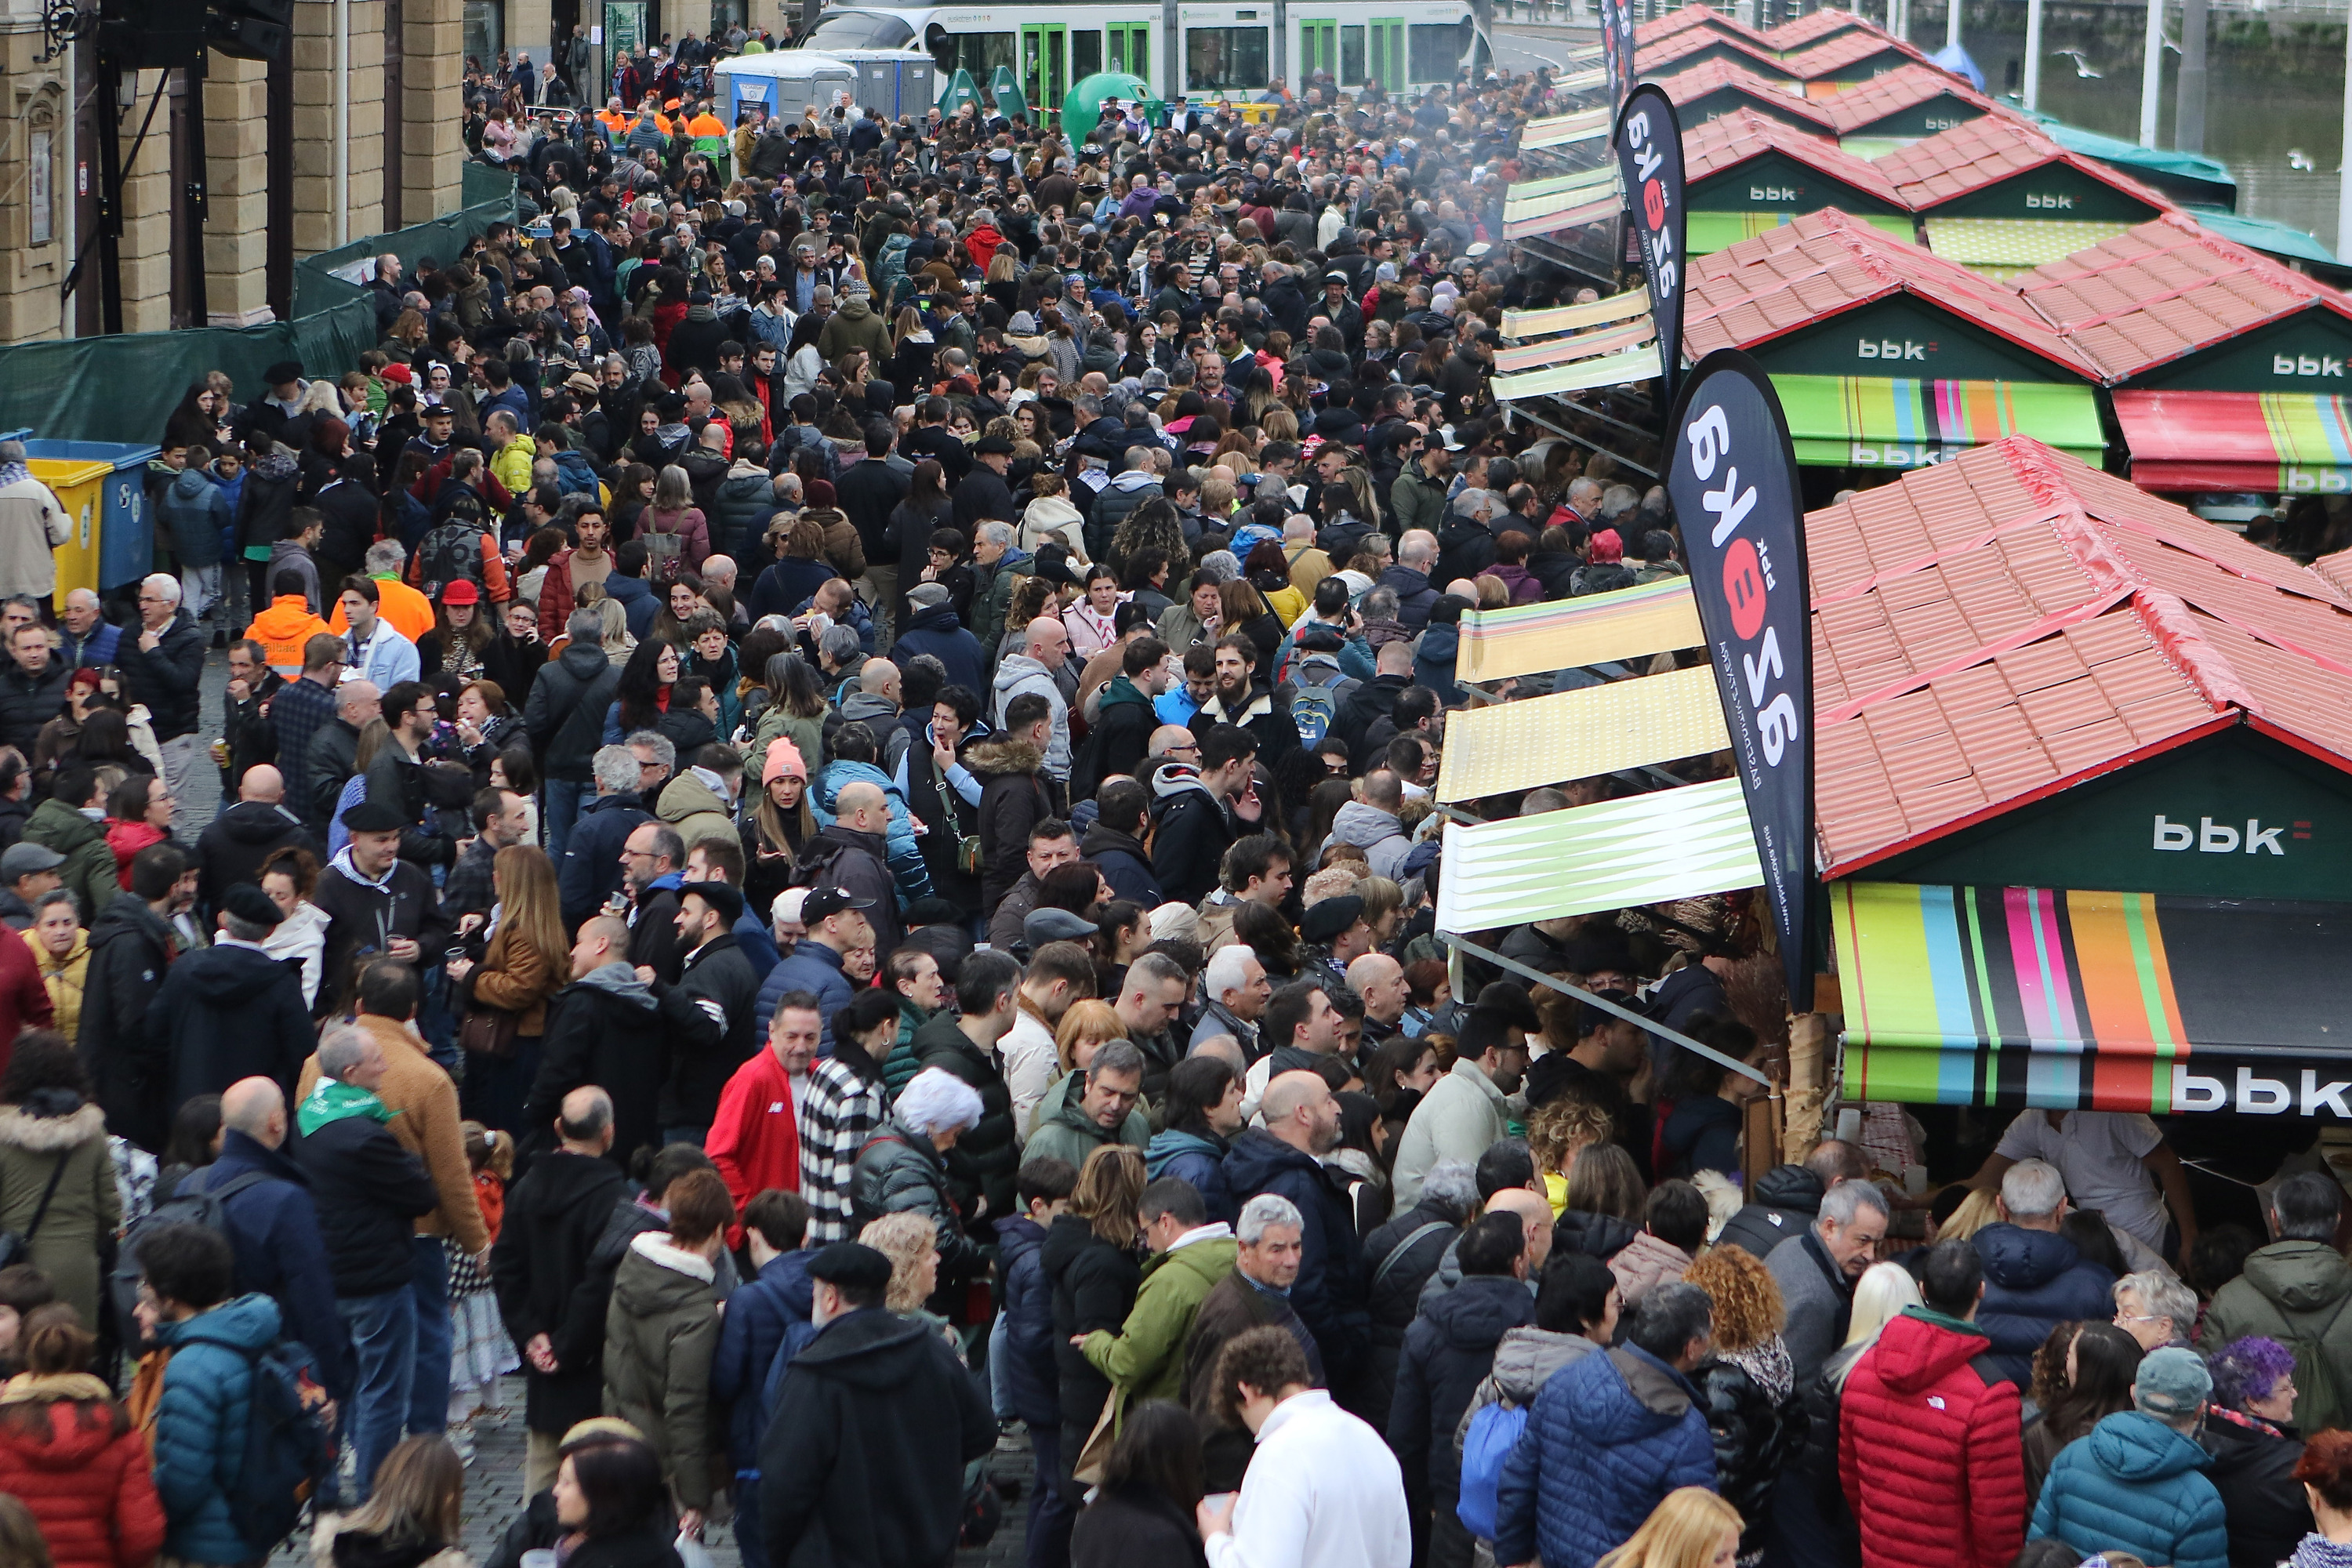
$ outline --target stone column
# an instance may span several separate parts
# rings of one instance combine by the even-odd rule
[[[37,27],[0,35],[0,68],[5,71],[7,121],[0,126],[0,190],[11,194],[0,206],[0,343],[60,336],[63,315],[58,292],[73,262],[68,244],[74,173],[67,156],[71,141],[67,126],[70,95],[65,78],[66,58],[36,66],[44,41]],[[30,201],[36,189],[46,189],[45,237],[36,244],[37,226]],[[37,150],[47,159],[37,180],[33,160]]]
[[[210,57],[204,97],[209,192],[204,252],[209,319],[213,325],[241,326],[274,320],[267,291],[268,190],[267,63],[214,54]]]
[[[463,0],[404,0],[403,138],[399,165],[404,218],[412,224],[426,221],[461,206],[461,165],[466,153],[462,132]]]
[[[335,72],[337,8],[332,0],[306,0],[294,10],[294,248],[297,256],[311,255],[337,246],[334,173],[338,137],[347,138],[344,237],[358,240],[382,230],[383,184],[383,0],[347,0],[348,62],[341,117],[338,118]]]
[[[168,73],[159,70],[137,71],[137,111],[126,116],[121,140],[126,172],[124,200],[125,226],[120,250],[123,278],[124,329],[127,332],[166,331],[172,327],[173,249],[174,246],[171,122],[173,106],[167,102],[157,109],[152,129],[135,160],[130,155],[152,96],[173,90]],[[95,146],[79,149],[77,157],[89,164],[94,180],[100,163]],[[82,288],[95,287],[95,280],[86,274]]]

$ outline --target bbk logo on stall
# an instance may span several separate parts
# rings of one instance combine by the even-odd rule
[[[1787,970],[1792,1009],[1805,1010],[1811,998],[1809,890],[1815,872],[1811,805],[1812,763],[1808,584],[1793,454],[1786,422],[1769,377],[1753,360],[1736,351],[1717,351],[1697,366],[1669,428],[1678,432],[1669,456],[1668,492],[1683,528],[1689,572]]]
[[[1649,291],[1665,374],[1665,398],[1670,405],[1679,376],[1685,216],[1682,132],[1673,102],[1655,83],[1635,86],[1619,114],[1615,137],[1622,186],[1627,195],[1636,250]]]

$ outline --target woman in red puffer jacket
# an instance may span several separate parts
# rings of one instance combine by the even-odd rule
[[[144,1442],[104,1383],[87,1371],[97,1342],[72,1307],[60,1303],[37,1309],[26,1318],[18,1342],[26,1370],[0,1388],[0,1493],[14,1494],[28,1506],[59,1568],[140,1568],[156,1556],[163,1542],[165,1523]]]

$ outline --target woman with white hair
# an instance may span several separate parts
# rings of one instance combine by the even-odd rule
[[[1864,1353],[1875,1346],[1886,1325],[1908,1308],[1922,1306],[1922,1296],[1911,1274],[1898,1263],[1880,1262],[1868,1268],[1855,1284],[1848,1329],[1842,1347],[1832,1352],[1810,1386],[1801,1386],[1809,1422],[1804,1450],[1784,1473],[1772,1500],[1775,1537],[1790,1548],[1790,1561],[1858,1562],[1860,1547],[1856,1523],[1844,1500],[1839,1475],[1839,1426],[1842,1396],[1846,1379]]]
[[[914,1213],[931,1220],[937,1236],[939,1284],[948,1288],[978,1272],[983,1265],[978,1247],[964,1231],[962,1219],[948,1192],[945,1155],[963,1133],[979,1123],[983,1110],[979,1091],[944,1068],[931,1068],[918,1073],[900,1092],[889,1117],[858,1152],[851,1184],[854,1217],[860,1228],[886,1214]]]

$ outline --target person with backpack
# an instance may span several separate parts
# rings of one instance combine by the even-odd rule
[[[2294,1356],[2294,1384],[2296,1392],[2291,1425],[2308,1434],[2352,1421],[2352,1268],[2334,1244],[2344,1193],[2326,1172],[2306,1172],[2284,1180],[2273,1193],[2268,1218],[2277,1239],[2248,1255],[2242,1273],[2216,1290],[2198,1338],[2198,1347],[2210,1354],[2239,1339],[2261,1334],[2286,1347]]]
[[[474,498],[473,504],[460,507],[424,536],[408,564],[408,583],[434,603],[440,604],[449,585],[461,581],[472,584],[480,597],[500,604],[512,597],[512,589],[499,549],[491,513],[469,487],[454,483],[445,487],[444,494]]]
[[[601,742],[605,716],[616,695],[621,672],[604,649],[602,620],[593,607],[573,611],[563,626],[569,641],[560,656],[542,667],[526,700],[522,720],[543,773],[548,853],[560,867],[565,863],[568,842],[583,810],[604,792],[596,783],[593,763]],[[634,790],[634,776],[624,788]]]
[[[289,1357],[278,1351],[282,1324],[278,1304],[262,1292],[232,1294],[237,1262],[230,1243],[217,1230],[197,1223],[170,1223],[143,1230],[131,1247],[138,1269],[137,1328],[165,1356],[152,1419],[153,1478],[165,1516],[163,1556],[184,1564],[244,1564],[268,1557],[298,1520],[304,1483],[315,1483],[325,1468],[324,1427],[314,1406],[305,1407]]]
[[[1287,709],[1302,746],[1311,751],[1339,727],[1339,715],[1343,705],[1364,683],[1345,671],[1339,656],[1344,646],[1339,632],[1328,626],[1306,626],[1297,646],[1299,652],[1287,668],[1286,677],[1292,688]]]

